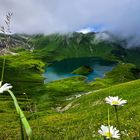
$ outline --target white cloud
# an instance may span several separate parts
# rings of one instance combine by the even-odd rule
[[[112,40],[111,36],[108,34],[104,32],[99,32],[101,33],[97,33],[95,36],[95,40],[97,41],[108,40]]]
[[[90,27],[86,27],[88,28],[83,28],[77,31],[79,33],[87,34],[88,33],[93,31],[94,29]]]
[[[1,0],[0,7],[0,24],[1,24],[5,14],[9,11],[12,11],[14,14],[12,22],[12,28],[13,32],[37,33],[45,33],[47,34],[57,32],[67,32],[76,31],[83,27],[92,26],[99,24],[103,24],[108,30],[123,37],[133,36],[134,35],[140,38],[140,18],[139,14],[140,10],[140,1],[138,0],[81,0],[23,0],[25,1],[19,0]]]

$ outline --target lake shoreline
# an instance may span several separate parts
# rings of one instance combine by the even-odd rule
[[[63,79],[75,76],[83,76],[88,77],[86,78],[90,80],[88,81],[94,81],[95,78],[100,77],[98,78],[103,78],[105,75],[105,73],[110,71],[115,67],[116,63],[115,61],[110,61],[96,57],[84,57],[80,58],[74,58],[66,59],[59,61],[55,61],[51,64],[45,68],[45,74],[44,72],[43,76],[46,77],[44,83],[49,83],[49,82]],[[86,76],[78,74],[72,74],[72,71],[83,65],[87,65],[93,68],[95,70]]]

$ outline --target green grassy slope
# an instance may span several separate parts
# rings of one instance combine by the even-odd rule
[[[106,104],[104,100],[106,96],[119,96],[119,97],[127,100],[129,102],[123,107],[119,107],[118,111],[120,120],[121,130],[123,134],[123,140],[130,140],[139,139],[140,121],[140,102],[139,104],[140,96],[140,80],[136,80],[129,82],[112,86],[106,88],[98,89],[89,84],[85,84],[84,77],[76,77],[73,78],[62,80],[48,84],[46,90],[47,94],[41,95],[36,104],[36,111],[24,110],[33,130],[33,135],[35,140],[60,140],[64,139],[69,140],[69,139],[80,140],[102,139],[100,135],[98,134],[98,130],[102,124],[107,124],[107,111],[109,106],[110,111],[111,123],[112,125],[116,126],[115,113],[114,108]],[[0,126],[1,130],[0,135],[4,140],[6,136],[7,139],[20,139],[20,129],[17,118],[16,111],[14,109],[13,104],[10,100],[6,102],[0,102],[1,107],[0,112],[1,117],[0,120]],[[32,105],[33,104],[30,99],[22,104],[22,108]],[[79,94],[83,95],[76,99],[76,95],[80,95]],[[65,100],[70,98],[72,97],[74,98],[70,100]]]
[[[9,83],[13,86],[12,90],[17,98],[19,104],[23,111],[27,112],[32,112],[36,111],[36,100],[37,96],[41,95],[41,92],[43,95],[44,86],[42,74],[43,70],[44,64],[41,60],[37,59],[33,54],[27,52],[23,52],[16,55],[14,55],[0,56],[0,73],[1,73],[4,56],[6,60],[4,78],[4,83]],[[0,94],[0,130],[1,130],[0,134],[0,138],[1,140],[10,139],[20,139],[19,121],[18,118],[13,102],[9,94],[5,92],[6,93]]]
[[[127,140],[132,139],[139,139],[140,121],[140,95],[139,97],[140,91],[140,80],[136,80],[134,81],[133,81],[117,85],[107,88],[99,90],[96,90],[91,93],[87,95],[84,95],[76,99],[71,100],[66,106],[69,108],[65,111],[60,113],[56,113],[52,115],[51,114],[47,114],[37,119],[39,122],[39,128],[35,126],[37,125],[36,120],[33,121],[34,128],[35,127],[36,127],[34,131],[36,131],[35,134],[36,139],[52,139],[56,140],[67,139],[82,140],[101,139],[101,138],[98,133],[98,130],[102,124],[107,124],[107,114],[108,106],[110,110],[111,124],[115,126],[116,126],[115,113],[114,108],[106,104],[104,100],[106,96],[119,96],[119,97],[127,100],[129,102],[123,107],[119,107],[119,116],[120,120],[121,130],[123,134],[123,139]],[[37,133],[37,128],[39,129],[40,133],[38,131]],[[41,137],[40,135],[41,132]]]

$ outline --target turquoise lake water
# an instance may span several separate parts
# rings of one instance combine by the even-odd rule
[[[101,78],[105,76],[105,73],[111,71],[112,69],[115,65],[113,62],[108,61],[97,58],[74,58],[72,59],[68,59],[57,62],[55,62],[45,69],[45,71],[44,75],[46,78],[45,82],[47,83],[52,81],[59,80],[64,78],[68,78],[74,76],[79,76],[76,74],[71,74],[72,71],[80,67],[80,66],[84,66],[84,65],[92,67],[95,70],[88,75],[87,76],[87,82],[94,81],[94,79],[98,77]]]

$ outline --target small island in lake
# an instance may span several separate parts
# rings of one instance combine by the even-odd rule
[[[83,65],[85,66],[82,66],[74,70],[72,73],[73,74],[86,75],[90,74],[93,70],[93,68],[89,66]]]

